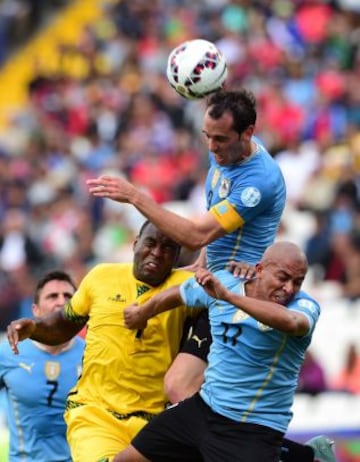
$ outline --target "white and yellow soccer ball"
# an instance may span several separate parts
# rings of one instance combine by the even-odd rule
[[[203,39],[193,39],[185,42],[179,45],[171,51],[168,58],[166,74],[169,82],[176,92],[185,98],[190,99],[200,99],[220,89],[223,85],[227,77],[228,72],[225,57],[217,48],[214,43]]]

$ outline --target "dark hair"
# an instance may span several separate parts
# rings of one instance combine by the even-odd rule
[[[244,89],[233,91],[220,90],[210,95],[207,101],[208,113],[211,118],[218,119],[226,112],[231,112],[233,119],[233,127],[236,132],[240,134],[251,125],[255,125],[257,116],[256,107],[256,102],[254,94]]]
[[[148,220],[146,220],[141,226],[138,233],[138,237],[140,237],[143,233],[147,226],[150,225],[151,222]]]
[[[55,280],[64,281],[69,283],[76,291],[76,286],[69,274],[63,271],[59,270],[55,270],[47,273],[40,279],[39,280],[36,286],[34,296],[34,303],[38,303],[41,289],[49,282]]]
[[[139,230],[138,235],[137,237],[140,238],[144,232],[147,227],[151,224],[153,224],[151,221],[147,220],[142,224],[142,225]],[[166,236],[170,239],[178,246],[178,253],[179,255],[182,247],[182,246],[173,239],[168,236]],[[157,228],[154,224],[153,226],[156,228]],[[163,233],[162,233],[162,234],[166,235]]]

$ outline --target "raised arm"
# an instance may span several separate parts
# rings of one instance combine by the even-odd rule
[[[181,245],[193,250],[199,249],[226,233],[210,212],[205,213],[193,221],[180,216],[160,206],[146,194],[139,190],[129,182],[123,178],[119,178],[110,176],[102,176],[98,178],[87,180],[88,189],[91,194],[97,197],[109,198],[115,201],[132,204],[139,211],[166,235],[176,241]]]
[[[147,320],[160,313],[177,307],[182,304],[182,299],[180,293],[179,286],[173,286],[157,294],[141,305],[133,304],[124,309],[124,316],[125,326],[131,329],[141,329],[146,328]]]
[[[237,294],[228,290],[212,273],[204,269],[200,269],[195,273],[195,278],[198,282],[210,296],[223,300],[240,309],[259,321],[268,326],[294,336],[301,336],[307,334],[310,327],[309,322],[306,316],[298,312],[291,311],[284,306],[274,302]]]
[[[27,338],[35,340],[48,345],[57,345],[66,342],[79,332],[86,323],[86,319],[79,321],[74,321],[66,318],[65,311],[63,308],[62,310],[54,312],[48,315],[38,319],[30,319],[24,318],[17,320],[11,322],[7,328],[7,337],[10,345],[14,353],[18,355],[18,350],[17,346],[19,342]]]

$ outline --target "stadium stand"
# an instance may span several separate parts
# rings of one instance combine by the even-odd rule
[[[91,24],[102,16],[102,2],[95,0],[76,0],[68,3],[59,14],[50,17],[42,29],[24,47],[20,48],[5,64],[0,73],[0,87],[7,90],[0,92],[0,131],[7,129],[8,118],[28,102],[28,83],[39,69],[46,74],[65,73],[79,78],[84,75],[86,63],[75,58],[65,64],[61,60],[61,54],[58,49],[59,43],[63,46],[76,43],[79,39],[84,27]]]

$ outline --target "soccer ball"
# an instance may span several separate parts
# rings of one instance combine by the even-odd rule
[[[200,99],[222,87],[227,76],[227,66],[226,61],[223,55],[216,47],[213,43],[202,39],[194,39],[183,43],[172,50],[168,58],[167,69],[167,77],[170,84],[182,97],[189,99]]]

